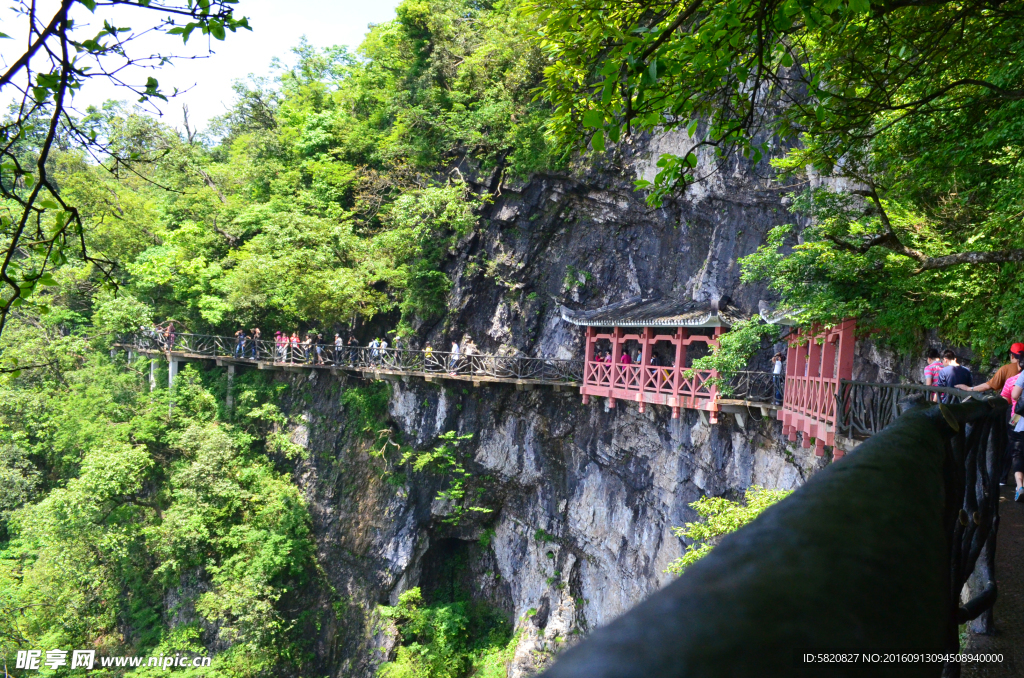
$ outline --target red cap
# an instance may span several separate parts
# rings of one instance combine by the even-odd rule
[[[1010,348],[1010,352],[1013,354],[1024,354],[1024,343],[1018,343],[1013,343]]]

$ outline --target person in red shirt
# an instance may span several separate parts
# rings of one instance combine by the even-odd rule
[[[982,392],[990,390],[1001,392],[1006,381],[1010,377],[1018,375],[1021,371],[1021,363],[1024,363],[1024,343],[1013,343],[1010,348],[1010,362],[1000,367],[989,380],[975,386],[958,385],[957,388],[964,390],[975,392]]]

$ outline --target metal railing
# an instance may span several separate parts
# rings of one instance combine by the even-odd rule
[[[853,381],[842,379],[836,396],[835,427],[838,433],[849,438],[864,438],[882,430],[894,421],[910,405],[916,403],[937,402],[943,398],[949,404],[965,402],[969,400],[984,400],[992,395],[966,391],[954,388],[938,387],[909,383],[894,384]]]
[[[239,341],[232,337],[183,333],[169,333],[144,330],[118,340],[119,345],[139,351],[173,352],[194,356],[287,365],[391,371],[404,373],[480,377],[507,380],[528,380],[555,383],[575,383],[582,379],[583,359],[561,359],[458,353],[431,350],[385,349],[362,346],[338,346],[305,341],[280,343],[266,339]]]
[[[758,402],[781,402],[783,398],[785,385],[785,374],[774,375],[770,372],[748,371],[742,371],[734,374],[728,381],[728,392],[725,397]]]
[[[958,626],[990,610],[996,595],[994,560],[1001,466],[1006,444],[1006,402],[999,397],[956,404],[913,408],[885,430],[869,439],[847,458],[816,473],[789,497],[764,511],[755,521],[725,538],[678,579],[564,653],[542,678],[648,678],[652,676],[938,676],[944,657],[959,651]],[[963,606],[959,597],[972,572],[980,584]],[[842,653],[857,664],[818,666],[822,654],[841,662]],[[876,653],[907,664],[865,663],[865,656]],[[941,668],[944,678],[959,677],[960,665],[954,660]]]

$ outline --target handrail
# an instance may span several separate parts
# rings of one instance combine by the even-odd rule
[[[612,678],[829,675],[938,676],[942,657],[959,649],[958,626],[988,610],[995,600],[994,552],[999,500],[998,482],[1006,440],[1006,401],[997,397],[960,404],[916,407],[861,445],[856,453],[816,473],[789,497],[766,510],[759,518],[726,538],[678,579],[563,654],[542,678]],[[961,607],[960,593],[973,571],[988,585]],[[823,654],[852,663],[822,667],[813,662]],[[942,676],[959,676],[959,662],[946,663]],[[877,663],[867,660],[873,652],[880,655]],[[898,663],[882,663],[894,653]]]
[[[990,395],[955,388],[931,386],[912,383],[875,383],[840,379],[836,399],[836,432],[849,438],[864,438],[880,431],[894,421],[909,404],[930,400],[927,394],[948,395],[956,403],[972,400],[986,400]]]
[[[727,382],[729,397],[749,401],[768,402],[781,401],[785,386],[785,374],[775,375],[771,372],[755,371],[737,371]]]
[[[168,351],[214,358],[228,358],[245,362],[327,367],[475,377],[571,384],[582,380],[583,359],[558,359],[473,353],[350,346],[337,347],[333,344],[318,344],[306,342],[279,344],[272,340],[247,340],[240,344],[232,337],[186,333],[167,335],[161,332],[144,330],[124,338],[118,343],[140,350]]]

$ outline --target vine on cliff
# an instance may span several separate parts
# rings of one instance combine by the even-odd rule
[[[491,513],[492,509],[476,505],[471,494],[468,503],[466,484],[472,474],[466,468],[458,453],[460,447],[464,442],[472,439],[472,434],[459,435],[454,431],[449,431],[439,437],[441,444],[431,450],[422,451],[408,450],[402,456],[400,464],[412,463],[413,469],[418,472],[429,471],[442,476],[448,481],[447,489],[439,490],[436,496],[437,501],[449,502],[451,507],[450,513],[443,519],[444,523],[457,526],[467,514],[473,512],[485,514]],[[476,501],[484,493],[483,488],[477,488]]]

